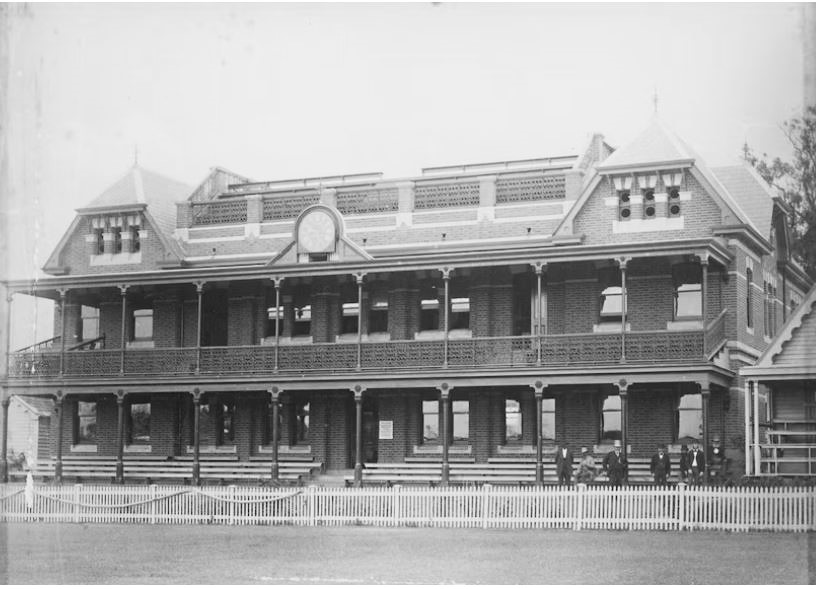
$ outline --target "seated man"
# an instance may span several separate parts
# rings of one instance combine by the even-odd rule
[[[587,447],[581,447],[581,459],[579,463],[578,472],[576,478],[577,482],[587,484],[593,482],[597,475],[599,470],[595,463],[594,457],[589,453]]]

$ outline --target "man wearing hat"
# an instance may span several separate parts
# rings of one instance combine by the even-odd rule
[[[559,484],[571,485],[571,478],[572,480],[574,456],[565,443],[561,443],[556,453],[556,471],[558,475]]]
[[[720,439],[718,436],[713,436],[712,443],[708,453],[708,461],[709,467],[712,471],[716,471],[719,475],[724,476],[725,474],[725,454],[724,450],[721,446]]]
[[[577,482],[587,484],[593,482],[598,472],[598,468],[595,463],[594,457],[589,452],[587,447],[581,447],[581,459],[579,463],[579,467],[576,479]]]
[[[694,484],[699,484],[701,475],[705,472],[705,457],[703,452],[699,447],[698,442],[695,440],[692,444],[692,448],[689,452],[688,457],[688,463],[691,473],[690,481]]]
[[[613,450],[606,455],[603,461],[603,469],[607,472],[610,485],[617,487],[621,486],[626,475],[628,464],[625,457],[621,452],[621,442],[615,439]]]
[[[654,477],[654,481],[656,485],[661,485],[665,486],[667,483],[667,478],[670,473],[671,466],[670,459],[665,446],[661,444],[658,447],[658,452],[651,458],[650,470]]]

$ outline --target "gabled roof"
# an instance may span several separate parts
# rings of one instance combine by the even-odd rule
[[[697,157],[685,143],[663,124],[655,114],[650,121],[648,126],[634,139],[629,143],[618,149],[597,166],[600,171],[615,168],[625,168],[672,163],[676,164],[681,163],[689,164],[694,162]]]
[[[113,209],[121,210],[147,205],[153,219],[165,235],[171,234],[175,226],[175,203],[185,199],[192,192],[192,187],[162,175],[134,165],[126,174],[84,207],[77,209],[80,214]]]
[[[712,168],[713,173],[743,210],[762,237],[769,239],[773,212],[773,193],[771,188],[753,168],[744,162],[740,165]]]
[[[796,377],[805,378],[816,378],[816,317],[816,285],[814,285],[771,343],[758,360],[756,366],[743,368],[739,371],[746,376],[760,376],[764,380],[771,380]]]

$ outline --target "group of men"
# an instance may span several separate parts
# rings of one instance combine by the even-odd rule
[[[585,446],[581,448],[581,455],[576,476],[576,483],[590,483],[602,472],[606,472],[611,486],[621,486],[628,477],[628,462],[622,450],[620,441],[616,440],[611,451],[606,454],[600,467],[596,463],[594,458]],[[695,484],[702,482],[706,467],[706,455],[695,440],[689,450],[686,445],[681,446],[679,465],[680,473],[680,481]],[[650,470],[656,485],[666,485],[673,466],[666,445],[659,445],[657,451],[651,458]],[[559,484],[570,485],[572,481],[574,457],[572,451],[563,443],[556,452],[555,458],[557,475]],[[720,445],[719,438],[715,437],[709,453],[712,466],[720,470],[725,464],[724,452]]]

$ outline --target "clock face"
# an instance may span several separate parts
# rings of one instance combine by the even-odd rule
[[[299,231],[298,240],[301,251],[312,252],[325,252],[334,251],[335,240],[336,236],[336,229],[334,221],[328,212],[320,210],[315,210],[303,218],[299,225]]]

